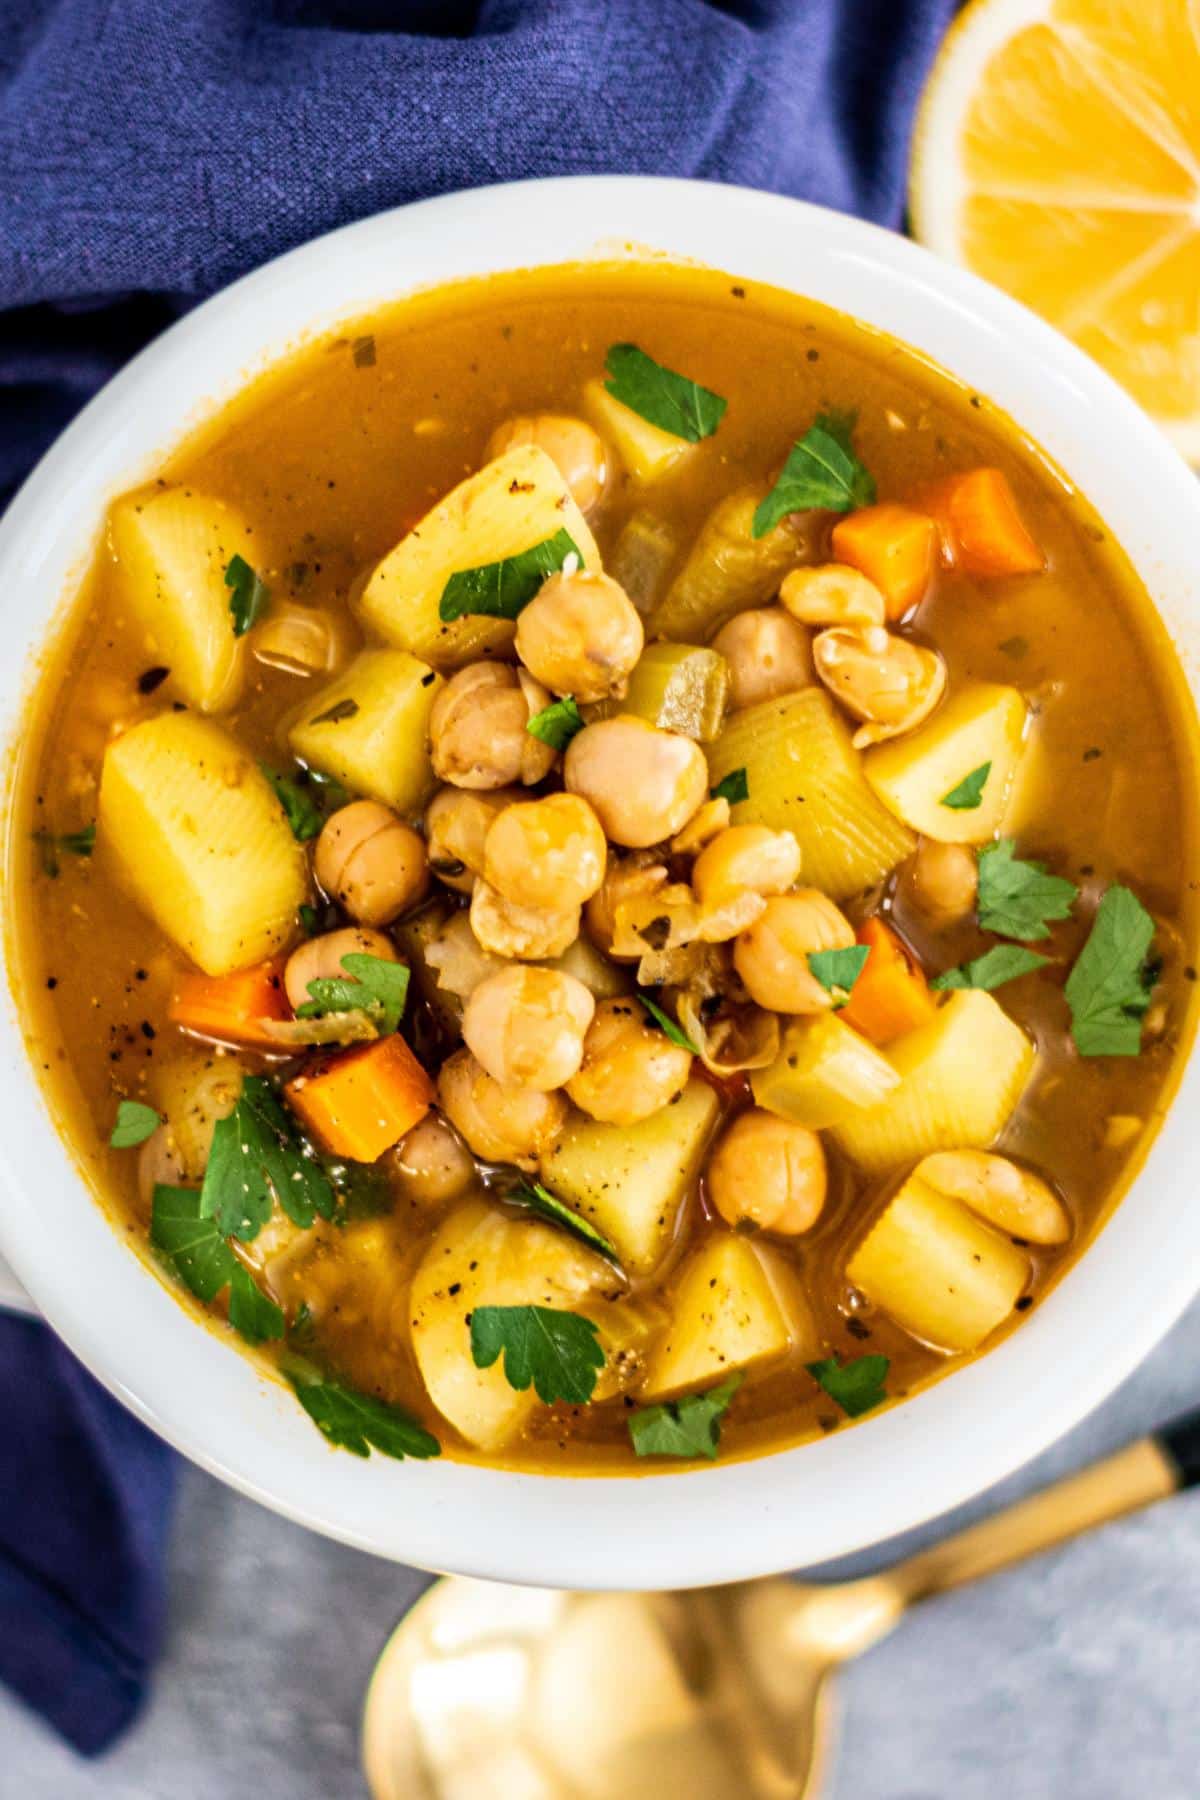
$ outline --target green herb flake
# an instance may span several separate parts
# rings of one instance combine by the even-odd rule
[[[835,1011],[845,1006],[870,954],[870,945],[855,945],[838,949],[808,953],[807,959],[810,972],[832,997]]]
[[[239,554],[235,554],[225,568],[224,583],[231,591],[229,610],[232,617],[234,635],[241,638],[268,612],[270,591],[253,567]]]
[[[978,989],[990,991],[1048,964],[1052,960],[1018,944],[1002,944],[993,947],[978,957],[945,972],[931,981],[930,985],[933,990]]]
[[[236,1259],[215,1219],[203,1211],[200,1190],[159,1184],[153,1193],[150,1241],[169,1261],[180,1279],[201,1301],[209,1302],[231,1282]]]
[[[522,1181],[501,1190],[504,1199],[565,1230],[591,1249],[619,1266],[619,1255],[614,1245],[594,1226],[539,1183]]]
[[[1044,863],[1017,859],[1013,839],[1003,839],[979,849],[977,913],[981,928],[998,935],[1028,941],[1048,937],[1050,922],[1068,918],[1079,891],[1071,881],[1047,873]]]
[[[43,873],[52,879],[58,878],[60,871],[58,852],[89,859],[94,850],[96,839],[96,826],[94,822],[76,831],[62,834],[54,834],[43,831],[35,831],[32,835],[40,850]]]
[[[360,710],[358,702],[350,696],[335,703],[309,721],[310,725],[325,723],[339,723],[356,716]]]
[[[628,1416],[629,1431],[635,1453],[640,1457],[655,1456],[716,1459],[720,1441],[722,1420],[743,1379],[739,1373],[715,1389],[636,1410]]]
[[[1014,635],[998,643],[997,647],[1000,652],[1014,660],[1022,660],[1029,651],[1029,642],[1024,636]]]
[[[497,562],[453,573],[445,585],[439,604],[439,617],[444,622],[451,622],[467,615],[479,615],[513,620],[533,598],[548,577],[562,569],[571,556],[582,567],[582,554],[565,528],[561,528],[550,537],[513,556]]]
[[[320,929],[320,919],[316,908],[308,903],[302,903],[298,910],[298,921],[301,929],[307,938],[311,938],[316,935]]]
[[[296,781],[279,773],[266,763],[260,760],[258,767],[282,805],[294,837],[300,842],[306,842],[320,834],[324,822],[324,815],[315,803],[307,788]]]
[[[301,1229],[309,1229],[317,1217],[332,1219],[336,1209],[335,1191],[320,1164],[306,1152],[295,1124],[264,1077],[247,1075],[232,1114],[217,1122],[200,1195],[202,1215],[215,1220],[223,1235],[251,1242],[271,1215],[276,1200],[288,1218]]]
[[[743,766],[732,771],[727,775],[714,787],[710,789],[710,799],[725,799],[731,807],[748,799],[749,791],[747,769]]]
[[[584,1405],[590,1400],[605,1359],[596,1324],[581,1314],[534,1305],[477,1307],[472,1310],[470,1328],[472,1358],[477,1368],[491,1367],[503,1353],[504,1376],[515,1391],[526,1391],[532,1383],[540,1400],[547,1405],[559,1401]]]
[[[585,725],[574,697],[568,695],[552,703],[530,717],[526,725],[527,732],[560,752]]]
[[[940,804],[948,809],[966,811],[978,809],[982,802],[984,789],[991,771],[992,764],[990,760],[972,771],[940,800]]]
[[[351,343],[352,360],[356,368],[367,368],[375,366],[377,361],[377,349],[374,334],[365,334],[353,339]]]
[[[161,1121],[158,1112],[147,1104],[130,1100],[121,1100],[118,1107],[116,1119],[109,1141],[111,1147],[118,1149],[135,1147],[146,1141],[158,1127]]]
[[[660,364],[634,344],[623,343],[611,346],[605,359],[606,391],[622,404],[658,428],[688,443],[696,444],[716,432],[727,409],[726,400],[692,380]]]
[[[1114,884],[1103,895],[1088,937],[1067,980],[1065,992],[1072,1017],[1072,1036],[1079,1053],[1088,1056],[1132,1056],[1140,1053],[1142,1023],[1154,986],[1154,973],[1146,964],[1155,929],[1154,920],[1130,889]]]
[[[670,1042],[694,1055],[699,1055],[699,1050],[674,1019],[645,994],[639,991],[636,997]]]
[[[439,1441],[402,1409],[332,1381],[314,1379],[289,1370],[288,1377],[300,1403],[329,1443],[366,1459],[372,1448],[395,1460],[433,1458],[441,1455]]]
[[[285,1335],[285,1318],[282,1309],[261,1291],[244,1265],[236,1260],[231,1276],[228,1309],[230,1323],[246,1341],[255,1344],[278,1340]]]
[[[852,450],[852,438],[856,414],[833,412],[819,414],[810,429],[793,445],[774,487],[756,508],[751,530],[755,540],[768,534],[787,514],[815,509],[845,512],[874,503],[876,496],[876,482]]]
[[[806,1365],[808,1372],[829,1397],[851,1418],[856,1418],[875,1408],[887,1398],[884,1385],[890,1366],[888,1357],[878,1354],[867,1354],[841,1364],[836,1356]]]
[[[406,1001],[410,972],[405,964],[362,953],[350,953],[342,958],[341,966],[346,972],[345,977],[316,978],[308,983],[308,991],[312,998],[296,1010],[297,1019],[317,1018],[330,1013],[364,1011],[374,1020],[381,1036],[397,1031]]]

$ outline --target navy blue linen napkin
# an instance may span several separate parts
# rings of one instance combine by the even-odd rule
[[[182,311],[255,265],[327,229],[417,197],[536,174],[630,172],[697,176],[790,193],[893,225],[900,223],[913,104],[957,0],[407,0],[0,0],[0,501],[81,405],[142,344]],[[160,1635],[171,1455],[96,1386],[43,1327],[0,1315],[0,1675],[83,1752],[102,1750],[134,1715]]]

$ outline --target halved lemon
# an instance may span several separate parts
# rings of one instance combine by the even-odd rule
[[[1200,0],[974,0],[948,36],[928,82],[917,119],[909,203],[915,235],[928,247],[974,270],[1024,301],[1093,355],[1156,417],[1186,455],[1200,462]]]

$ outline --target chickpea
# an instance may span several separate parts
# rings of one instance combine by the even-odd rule
[[[740,1114],[721,1136],[710,1158],[706,1179],[708,1195],[724,1221],[734,1227],[748,1222],[765,1230],[791,1236],[810,1230],[820,1216],[826,1196],[828,1170],[819,1134],[791,1120],[755,1108]]]
[[[692,882],[698,900],[705,909],[719,906],[747,891],[770,897],[784,894],[799,877],[801,858],[798,842],[790,831],[776,831],[760,825],[729,826],[704,848],[693,867]]]
[[[832,1004],[832,996],[810,971],[807,958],[810,953],[854,946],[855,932],[835,904],[816,889],[801,889],[795,893],[771,898],[759,918],[737,937],[734,946],[734,966],[752,999],[768,1010],[788,1014],[809,1014],[827,1010]]]
[[[633,715],[619,715],[587,726],[572,739],[563,762],[566,789],[580,795],[592,805],[608,838],[619,845],[640,849],[670,838],[681,829],[708,797],[708,769],[704,753],[692,739],[658,728]]]
[[[556,957],[564,954],[578,936],[581,914],[578,906],[562,910],[542,910],[510,901],[480,877],[474,887],[470,910],[471,929],[482,948],[497,956],[529,961]]]
[[[485,455],[489,461],[509,450],[526,445],[535,445],[543,450],[556,465],[580,510],[586,515],[594,511],[603,495],[609,476],[608,454],[603,439],[584,421],[574,417],[551,414],[512,417],[493,430]]]
[[[735,711],[803,688],[813,681],[812,660],[808,632],[779,605],[738,613],[713,638],[711,646],[726,658],[731,678],[730,707]]]
[[[490,826],[501,811],[522,796],[520,788],[503,788],[480,791],[459,788],[449,785],[440,789],[427,806],[424,819],[429,866],[440,882],[458,892],[472,893],[476,876],[483,874],[485,840]]]
[[[571,1100],[582,1110],[599,1121],[627,1126],[646,1118],[670,1103],[684,1088],[691,1072],[692,1053],[670,1041],[647,1017],[638,1002],[627,999],[612,999],[600,1002],[584,1042],[583,1060],[578,1072],[566,1085]]]
[[[525,672],[505,664],[482,661],[459,670],[439,692],[429,716],[433,768],[440,779],[465,789],[495,789],[517,781],[528,786],[542,780],[553,766],[557,752],[527,731],[528,720],[552,701],[549,692]]]
[[[588,935],[596,946],[614,961],[638,961],[638,956],[620,956],[613,948],[617,926],[616,911],[618,907],[656,893],[667,883],[668,872],[664,865],[636,857],[610,859],[602,885],[584,907],[584,920]]]
[[[477,1175],[474,1159],[453,1127],[439,1115],[431,1112],[409,1131],[391,1154],[392,1169],[406,1197],[420,1205],[434,1206],[457,1198],[475,1183]]]
[[[835,628],[820,632],[813,644],[814,665],[821,682],[848,711],[865,722],[852,739],[856,749],[911,731],[928,717],[942,698],[946,683],[946,666],[939,653],[876,626]]]
[[[539,1157],[550,1147],[566,1122],[567,1106],[561,1092],[545,1093],[529,1087],[507,1086],[494,1081],[468,1049],[460,1049],[443,1064],[438,1077],[439,1098],[445,1114],[476,1155],[490,1161],[514,1163],[526,1170],[536,1169]]]
[[[920,838],[914,855],[901,873],[901,888],[932,926],[941,927],[954,923],[973,912],[977,899],[978,871],[975,852],[971,847],[959,844],[944,844],[928,838]]]
[[[400,960],[390,939],[378,931],[364,928],[345,928],[315,937],[298,947],[288,959],[284,973],[284,982],[288,1000],[294,1011],[310,1000],[309,984],[316,979],[346,977],[349,973],[342,968],[342,958],[348,954],[365,954],[393,962]]]
[[[1038,1244],[1061,1244],[1071,1235],[1070,1219],[1060,1199],[1043,1179],[1005,1157],[974,1149],[930,1154],[917,1165],[914,1175],[942,1193],[952,1195],[1001,1230]]]
[[[595,702],[625,694],[628,678],[644,648],[644,632],[640,616],[621,586],[608,575],[580,570],[552,574],[518,616],[516,635],[517,655],[536,679],[558,694],[570,694],[579,702]]]
[[[463,1040],[489,1075],[504,1086],[524,1086],[546,1091],[561,1087],[580,1069],[585,1034],[595,1013],[595,999],[583,983],[568,974],[541,968],[510,966],[485,979],[474,989],[466,1005],[462,1026]]]
[[[160,1124],[141,1146],[137,1163],[137,1182],[140,1201],[148,1213],[152,1206],[155,1187],[159,1185],[178,1186],[184,1181],[186,1174],[184,1160],[169,1124]]]
[[[600,889],[605,873],[608,846],[601,825],[587,802],[571,794],[558,794],[511,806],[499,813],[486,834],[484,872],[486,880],[508,900],[542,910],[564,911],[581,905]]]
[[[833,563],[815,567],[795,569],[785,577],[780,589],[779,600],[793,618],[804,623],[821,626],[850,625],[883,625],[886,615],[886,603],[882,592],[861,572],[847,565]]]
[[[428,891],[429,879],[425,841],[387,807],[373,800],[360,800],[341,808],[327,821],[316,842],[314,864],[320,887],[357,922],[370,926],[385,925],[416,904]]]

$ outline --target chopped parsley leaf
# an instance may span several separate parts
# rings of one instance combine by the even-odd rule
[[[948,809],[968,811],[978,809],[982,802],[984,788],[990,774],[992,765],[990,760],[972,771],[940,800],[940,804]]]
[[[514,1391],[526,1391],[532,1383],[540,1400],[549,1405],[560,1400],[574,1405],[589,1402],[605,1360],[596,1323],[581,1314],[534,1305],[474,1307],[470,1317],[471,1355],[477,1368],[491,1367],[503,1353],[503,1374]]]
[[[315,803],[306,787],[278,772],[261,760],[257,766],[274,791],[283,808],[294,837],[300,842],[305,842],[319,835],[324,822],[324,815]]]
[[[155,1109],[141,1102],[122,1099],[119,1104],[116,1119],[109,1141],[111,1147],[119,1149],[140,1145],[150,1137],[160,1124],[160,1116]]]
[[[945,972],[931,981],[930,986],[936,990],[965,989],[969,988],[990,991],[1048,964],[1050,959],[1019,944],[999,944],[977,957]]]
[[[1016,859],[1013,839],[1002,839],[979,849],[977,910],[980,927],[998,935],[1028,941],[1049,936],[1049,922],[1068,918],[1079,891],[1073,882],[1047,873],[1044,863]]]
[[[606,356],[606,391],[621,403],[658,428],[693,445],[716,433],[727,408],[727,401],[696,382],[664,366],[633,344],[624,343],[611,346]]]
[[[870,954],[870,945],[856,945],[837,949],[807,953],[808,968],[817,980],[833,997],[834,1009],[838,1010],[846,1004]]]
[[[675,1045],[690,1052],[694,1055],[699,1055],[699,1050],[674,1019],[645,994],[639,991],[636,997],[667,1038]]]
[[[724,799],[732,806],[746,800],[749,795],[747,769],[743,766],[732,771],[715,786],[710,789],[710,799]]]
[[[37,831],[32,834],[34,841],[39,845],[43,872],[50,878],[57,878],[60,872],[57,852],[85,858],[92,856],[96,840],[96,826],[94,822],[74,832],[59,834]]]
[[[316,1216],[331,1220],[337,1208],[333,1188],[321,1165],[307,1154],[294,1122],[264,1077],[247,1075],[232,1113],[216,1124],[200,1196],[202,1216],[214,1218],[223,1235],[251,1242],[270,1216],[276,1200],[288,1218],[301,1229],[310,1228]]]
[[[633,1447],[638,1456],[661,1456],[715,1459],[719,1447],[722,1419],[744,1378],[738,1373],[718,1387],[705,1392],[635,1410],[629,1415],[628,1424]]]
[[[584,723],[577,704],[573,697],[568,695],[552,703],[530,717],[526,725],[527,732],[557,750],[562,750],[583,727]]]
[[[1114,884],[1103,895],[1088,937],[1070,973],[1065,990],[1072,1017],[1072,1037],[1081,1055],[1133,1056],[1140,1053],[1142,1021],[1154,986],[1154,973],[1146,964],[1155,929],[1154,920],[1130,889]]]
[[[356,716],[360,710],[358,702],[351,696],[336,702],[309,721],[310,726],[321,723],[339,723]]]
[[[288,1370],[288,1377],[301,1405],[330,1444],[365,1459],[372,1448],[393,1459],[427,1459],[440,1456],[440,1445],[435,1438],[400,1408],[332,1381],[312,1377]]]
[[[329,1013],[363,1011],[374,1021],[381,1036],[395,1032],[403,1014],[411,972],[405,964],[362,953],[350,953],[342,958],[341,967],[347,972],[344,977],[317,978],[308,983],[308,991],[312,998],[295,1010],[297,1019],[317,1018]]]
[[[538,1182],[521,1181],[501,1190],[503,1198],[512,1204],[526,1209],[546,1221],[561,1227],[587,1246],[615,1264],[619,1264],[619,1255],[613,1244],[593,1225]]]
[[[479,615],[513,620],[533,598],[548,577],[562,569],[569,558],[574,557],[578,566],[583,564],[582,554],[565,528],[561,528],[550,537],[511,557],[489,564],[452,573],[445,586],[439,604],[439,618],[444,622],[451,622],[467,615]]]
[[[201,1191],[159,1184],[154,1188],[150,1235],[151,1243],[164,1255],[179,1278],[202,1302],[209,1303],[228,1286],[230,1323],[252,1344],[275,1339],[284,1335],[284,1313],[260,1291],[223,1236],[217,1221],[204,1213]]]
[[[774,487],[756,508],[751,531],[754,538],[762,538],[790,513],[816,509],[845,512],[874,503],[876,495],[876,482],[853,451],[852,434],[857,417],[852,413],[820,413],[812,426],[792,447]]]
[[[806,1365],[808,1371],[824,1391],[850,1418],[856,1418],[873,1409],[887,1398],[884,1385],[890,1365],[888,1357],[878,1354],[867,1354],[841,1364],[836,1356]]]
[[[241,637],[264,616],[269,607],[270,591],[253,567],[239,554],[235,554],[225,568],[224,583],[231,591],[229,610],[232,617],[234,635]]]

